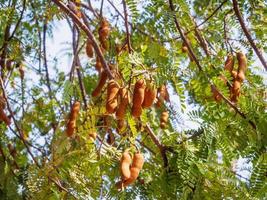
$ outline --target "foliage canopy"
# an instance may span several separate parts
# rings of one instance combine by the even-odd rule
[[[267,0],[145,0],[91,0],[62,1],[58,0],[0,0],[0,54],[1,76],[0,81],[1,93],[0,110],[12,120],[9,126],[1,117],[0,124],[0,199],[144,199],[267,199],[267,151],[266,70],[267,32]],[[99,75],[95,69],[96,54],[109,78],[114,77],[121,86],[128,86],[132,97],[134,82],[145,78],[146,84],[158,88],[165,84],[170,94],[170,101],[165,101],[163,106],[144,109],[140,118],[131,117],[131,103],[128,107],[125,120],[126,126],[120,131],[117,127],[117,120],[114,114],[106,115],[106,85],[99,96],[95,97],[91,95],[97,84]],[[145,164],[134,184],[119,192],[115,186],[120,177],[119,162],[122,152],[127,149],[133,153],[139,150],[145,157]],[[246,55],[248,68],[237,102],[231,101],[232,74],[224,68],[226,57],[231,53],[234,57],[236,71],[238,67],[237,52],[242,52]],[[70,27],[72,38],[66,38],[68,48],[53,57],[47,56],[47,41],[59,28],[59,24]],[[75,101],[79,101],[81,105],[74,134],[71,138],[65,134],[71,108]],[[107,40],[108,50],[101,53],[101,43],[98,37],[100,23],[104,18],[109,22],[111,31]],[[170,117],[165,130],[159,125],[162,111],[168,111]],[[87,57],[85,48],[88,37],[93,45],[94,55],[91,59]],[[71,64],[61,67],[63,54],[69,55]],[[109,74],[105,66],[112,65],[117,73]],[[94,140],[87,135],[95,131],[98,137]],[[219,93],[215,101],[212,86]],[[115,136],[115,143],[110,144],[111,136]]]

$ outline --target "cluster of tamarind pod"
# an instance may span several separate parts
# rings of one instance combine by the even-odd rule
[[[0,122],[3,121],[8,127],[11,123],[11,120],[9,116],[7,116],[4,110],[6,106],[5,100],[1,95],[0,97]]]
[[[234,69],[235,59],[233,55],[232,54],[228,54],[224,67],[225,70],[230,72],[233,79],[232,84],[233,85],[229,88],[230,90],[230,100],[235,103],[236,103],[240,95],[241,86],[243,82],[245,79],[245,73],[247,69],[247,60],[245,54],[241,52],[238,52],[236,55],[238,63],[238,66],[237,70]],[[222,98],[217,89],[213,86],[211,88],[213,94],[213,98],[214,98],[216,102],[220,102]],[[227,83],[227,79],[222,75],[221,74],[220,78],[226,85]]]
[[[144,158],[142,154],[139,152],[135,153],[132,160],[131,154],[130,154],[127,149],[125,152],[123,152],[120,162],[120,167],[121,181],[120,181],[116,183],[116,187],[121,190],[122,189],[135,182],[135,181],[138,177],[140,172],[143,167],[144,162]]]

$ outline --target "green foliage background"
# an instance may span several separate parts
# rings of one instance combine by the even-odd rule
[[[203,68],[203,72],[199,71],[195,63],[190,61],[187,54],[183,53],[181,49],[183,41],[176,29],[168,1],[164,0],[126,0],[130,22],[132,53],[124,51],[120,54],[116,54],[116,46],[126,44],[126,37],[124,21],[114,8],[111,0],[103,0],[103,13],[100,9],[101,1],[81,1],[84,5],[81,10],[87,15],[90,27],[96,38],[100,20],[99,13],[108,19],[112,28],[109,42],[110,50],[104,55],[107,62],[116,64],[123,77],[125,85],[133,85],[140,78],[151,79],[157,87],[166,83],[171,95],[171,102],[167,102],[164,108],[170,112],[170,121],[167,129],[163,130],[159,127],[159,122],[161,110],[155,107],[143,111],[140,121],[131,117],[129,107],[127,115],[127,127],[121,132],[116,131],[116,119],[112,116],[108,117],[110,129],[115,135],[115,145],[109,145],[106,141],[107,129],[103,127],[103,116],[105,112],[105,91],[100,97],[92,98],[91,93],[96,86],[98,77],[94,70],[95,58],[90,59],[86,58],[84,45],[87,37],[83,31],[79,30],[79,42],[81,65],[64,66],[66,72],[59,71],[60,58],[55,55],[46,66],[46,38],[52,37],[60,20],[64,20],[64,26],[74,26],[72,20],[51,1],[39,0],[0,0],[0,51],[1,59],[12,60],[9,69],[1,64],[1,75],[4,85],[1,91],[5,91],[14,117],[10,126],[0,123],[0,200],[34,199],[174,199],[267,199],[267,123],[266,100],[266,72],[258,60],[244,35],[233,10],[232,1],[212,0],[173,0],[176,16]],[[218,75],[222,74],[230,80],[231,75],[223,69],[227,53],[241,51],[246,53],[248,61],[248,68],[240,97],[236,106],[245,114],[246,120],[238,114],[223,101],[218,103],[213,100],[207,76],[211,78],[223,95],[229,98],[229,91]],[[238,0],[241,12],[259,49],[266,55],[267,47],[267,2],[263,0]],[[121,153],[128,148],[134,153],[136,147],[145,155],[144,167],[135,183],[122,191],[118,192],[114,184],[120,179],[119,168],[119,161]],[[65,133],[70,106],[75,100],[82,102],[82,109],[79,114],[76,138],[68,138]],[[156,137],[165,148],[168,164],[164,164],[160,150],[145,129],[146,124],[150,125]],[[198,28],[202,36],[207,42],[210,55],[206,54],[196,36],[194,27],[204,21]],[[85,89],[87,108],[85,106],[76,68],[79,68]],[[72,43],[74,38],[69,38],[69,49],[62,50],[73,59]],[[235,169],[235,163],[242,158],[247,164],[240,169]],[[95,130],[99,138],[95,141],[90,140],[87,134]],[[197,123],[199,128],[185,127],[188,120]],[[119,11],[123,16],[122,6],[117,0],[113,0]],[[24,67],[25,77],[21,78],[19,66]],[[250,176],[242,177],[243,171],[247,171]],[[90,2],[96,15],[90,11]],[[255,124],[256,128],[251,127],[250,121]],[[33,153],[35,163],[28,151]]]

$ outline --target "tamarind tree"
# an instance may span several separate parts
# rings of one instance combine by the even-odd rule
[[[0,185],[0,200],[29,199],[213,199],[267,199],[267,125],[266,98],[267,4],[265,0],[89,0],[0,0]],[[65,43],[60,45],[58,54],[47,53],[56,48],[50,40],[62,28],[70,33],[62,34]]]

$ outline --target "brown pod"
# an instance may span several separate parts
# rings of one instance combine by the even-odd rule
[[[219,93],[215,86],[213,85],[211,85],[211,92],[212,90],[213,97],[216,102],[220,102],[222,98],[222,97]]]
[[[103,67],[99,57],[97,55],[96,60],[95,68],[98,72],[102,72],[101,71]]]
[[[168,102],[170,101],[169,96],[169,95],[166,85],[165,84],[161,86],[158,90],[158,98],[162,100],[164,100]]]
[[[0,121],[4,121],[7,126],[9,126],[11,124],[11,120],[6,114],[3,109],[0,109]]]
[[[155,100],[157,94],[157,90],[152,87],[146,87],[145,89],[144,100],[142,104],[143,109],[144,108],[148,108],[151,107]]]
[[[111,114],[114,113],[117,107],[117,95],[119,91],[120,86],[119,85],[116,81],[112,80],[110,81],[109,82],[107,88],[107,94],[106,109],[107,113]]]
[[[99,40],[103,40],[102,41],[107,39],[110,33],[110,29],[108,21],[106,19],[102,19],[101,21],[99,31],[98,29],[99,38],[102,38]]]
[[[131,175],[130,167],[132,160],[131,156],[128,151],[125,151],[122,155],[120,162],[120,171],[122,179],[123,180],[129,179]]]
[[[77,119],[80,108],[80,104],[77,100],[72,106],[70,115],[69,120],[67,125],[67,129],[66,132],[68,137],[71,137],[74,133],[76,126],[76,119]]]
[[[108,77],[105,71],[102,71],[100,74],[100,78],[97,86],[92,93],[93,98],[94,97],[98,96],[101,92],[108,78]]]
[[[121,120],[125,118],[126,110],[129,103],[129,97],[128,90],[125,88],[121,88],[119,92],[120,97],[120,101],[119,106],[116,112],[116,118]]]
[[[237,80],[241,83],[245,80],[245,75],[243,71],[241,71],[237,74],[236,79]]]
[[[140,80],[138,80],[135,85],[133,94],[133,98],[132,115],[135,117],[140,117],[140,116],[142,112],[142,104],[144,100],[145,85],[145,81],[142,79]]]
[[[125,126],[126,123],[125,120],[117,120],[117,124],[118,132],[122,130]]]
[[[86,53],[89,58],[92,58],[94,54],[92,43],[90,39],[87,39],[86,46]]]
[[[67,128],[66,133],[68,137],[71,137],[74,133],[76,125],[76,122],[74,121],[69,121],[67,125]]]
[[[126,187],[131,184],[134,183],[136,179],[137,179],[139,175],[140,169],[133,167],[132,166],[130,170],[131,174],[130,178],[126,179],[123,183],[123,187]]]
[[[140,153],[135,153],[133,159],[132,166],[130,167],[137,168],[140,170],[142,169],[144,162],[144,158],[142,154]]]
[[[168,120],[169,115],[167,111],[163,111],[165,112],[162,112],[160,119],[160,126],[162,129],[166,128],[166,127]]]
[[[238,67],[238,73],[243,72],[245,75],[245,73],[247,69],[247,60],[245,54],[241,53],[243,52],[239,52],[237,53]]]
[[[233,70],[232,70],[231,74],[234,80],[236,79],[237,75],[237,71]]]
[[[97,134],[96,131],[90,131],[88,135],[90,139],[94,140],[93,141],[97,138]]]
[[[241,84],[238,80],[235,80],[231,89],[231,101],[236,102],[237,102],[238,97],[240,96],[240,92]]]
[[[234,67],[234,58],[232,54],[228,54],[227,56],[227,60],[226,58],[224,69],[230,72],[232,72]]]

